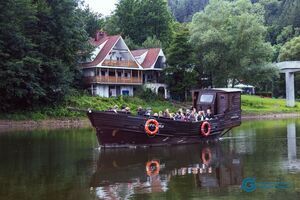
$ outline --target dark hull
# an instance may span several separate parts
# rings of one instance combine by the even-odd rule
[[[149,118],[142,116],[135,116],[128,114],[122,114],[111,112],[91,111],[87,113],[92,124],[96,129],[99,144],[104,147],[117,147],[140,146],[155,146],[180,144],[205,142],[209,140],[215,140],[226,131],[232,128],[232,127],[240,125],[240,116],[227,117],[229,116],[219,116],[214,119],[208,121],[211,125],[211,132],[209,136],[203,136],[200,132],[202,122],[188,122],[176,121],[165,118],[155,118],[159,123],[160,128],[156,136],[148,136],[145,131],[145,123]]]

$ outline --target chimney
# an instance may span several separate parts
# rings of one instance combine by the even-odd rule
[[[95,40],[96,41],[102,40],[101,39],[106,37],[107,36],[106,32],[102,31],[98,31],[100,30],[96,31]]]

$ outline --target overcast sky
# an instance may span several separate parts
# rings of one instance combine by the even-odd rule
[[[110,15],[111,12],[114,11],[115,7],[115,3],[116,4],[118,0],[85,0],[86,4],[88,4],[91,9],[92,10],[96,12],[100,13],[105,16],[108,15]]]

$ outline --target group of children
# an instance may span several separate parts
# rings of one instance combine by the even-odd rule
[[[183,109],[179,109],[176,113],[171,113],[167,108],[164,112],[160,111],[157,113],[152,114],[152,112],[151,108],[144,109],[140,106],[137,110],[137,114],[141,116],[148,116],[168,118],[178,121],[185,121],[194,122],[213,119],[212,118],[214,117],[210,109],[207,109],[207,111],[199,111],[197,112],[196,108],[188,109],[186,109],[184,113]],[[113,108],[109,108],[108,111],[114,112],[117,113],[121,111],[122,112],[126,112],[127,114],[131,113],[129,107],[123,106],[122,106],[120,110],[119,108],[116,104]]]
[[[170,113],[169,109],[166,109],[164,112],[160,111],[157,113],[151,114],[151,109],[149,109],[143,110],[140,106],[137,111],[138,115],[142,115],[158,117],[170,118],[177,121],[187,121],[194,122],[206,120],[209,120],[213,118],[213,115],[210,109],[206,109],[208,110],[206,112],[202,111],[199,111],[197,112],[196,108],[188,109],[184,112],[183,109],[179,109],[176,113]]]

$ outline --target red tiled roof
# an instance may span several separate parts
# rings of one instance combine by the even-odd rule
[[[150,50],[149,48],[146,56],[144,60],[141,64],[144,69],[148,69],[151,68],[152,64],[153,66],[157,60],[158,57],[161,49],[159,48],[150,48]]]
[[[149,50],[147,49],[137,49],[139,50],[135,50],[131,51],[132,55],[135,57],[140,56]]]
[[[100,45],[106,41],[107,41],[106,43],[94,60],[91,62],[85,63],[82,65],[86,67],[95,66],[97,65],[104,60],[107,55],[111,50],[117,41],[119,40],[121,36],[120,35],[116,35],[114,36],[108,36],[101,39],[97,41],[96,42],[93,38],[89,41],[91,45],[96,47]]]

